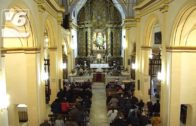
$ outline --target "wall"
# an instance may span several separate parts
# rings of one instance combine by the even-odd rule
[[[145,7],[140,10],[136,11],[136,18],[138,18],[137,33],[136,45],[137,45],[136,59],[138,67],[137,76],[135,77],[144,81],[146,77],[144,75],[148,74],[148,62],[146,59],[150,54],[148,50],[152,49],[153,45],[153,32],[160,30],[162,33],[161,58],[162,58],[162,70],[163,78],[161,88],[162,91],[161,96],[161,118],[163,126],[175,126],[179,125],[180,111],[180,104],[184,103],[189,104],[193,107],[192,113],[192,119],[191,126],[194,124],[193,121],[195,118],[195,101],[193,97],[196,94],[192,91],[196,89],[194,83],[195,82],[194,75],[194,61],[191,62],[191,59],[195,58],[195,54],[191,52],[192,53],[185,53],[180,51],[179,53],[171,52],[168,47],[171,46],[183,46],[183,48],[192,46],[193,50],[195,50],[195,37],[192,35],[195,34],[194,28],[191,26],[195,25],[195,21],[193,18],[195,14],[190,14],[193,16],[180,19],[186,9],[190,8],[186,5],[192,5],[196,3],[194,0],[171,0],[167,5],[165,0],[163,0],[156,3],[162,3],[160,4],[152,3]],[[173,41],[175,33],[183,33],[181,35],[177,34],[175,37],[176,42]],[[143,86],[142,92],[146,91],[147,87]],[[179,23],[179,29],[176,28],[179,20],[183,21]],[[136,35],[130,32],[130,36],[134,36]],[[187,20],[187,24],[185,25],[182,23]],[[186,37],[191,33],[189,38]],[[156,26],[160,26],[160,28],[156,28]],[[185,43],[186,38],[188,43]],[[175,51],[178,49],[171,49]],[[180,38],[182,41],[180,44]],[[186,16],[189,15],[187,12]],[[183,24],[185,27],[183,29]],[[145,49],[142,47],[144,45]],[[139,7],[134,8],[138,9]],[[189,30],[192,29],[192,32]]]
[[[6,84],[7,88],[7,92],[10,96],[10,105],[8,108],[8,115],[5,111],[0,114],[0,125],[5,126],[19,126],[18,115],[16,105],[22,103],[26,104],[28,107],[28,114],[29,118],[28,125],[31,126],[38,126],[42,121],[48,117],[48,112],[45,110],[49,107],[45,103],[45,94],[44,83],[42,75],[43,69],[43,51],[44,33],[46,21],[47,17],[51,17],[49,22],[52,22],[48,27],[48,29],[55,33],[50,33],[50,38],[53,38],[52,43],[49,43],[54,50],[55,45],[59,45],[60,50],[62,45],[62,37],[57,35],[61,29],[60,23],[62,18],[61,14],[63,10],[56,5],[52,6],[47,1],[25,0],[1,0],[0,10],[4,9],[15,8],[15,7],[28,10],[28,24],[30,28],[30,38],[27,39],[23,38],[3,38],[4,47],[3,52],[5,54]],[[53,64],[52,65],[52,71],[58,71],[60,62],[60,57],[53,57],[55,54],[52,53]],[[62,79],[60,75],[56,73],[52,73],[54,74],[51,80],[55,78],[57,80]],[[2,27],[5,23],[4,20],[1,17],[0,21]],[[53,96],[52,100],[54,100],[54,95],[58,91],[56,91],[55,87],[51,87],[54,88]],[[58,81],[52,82],[53,86],[58,84]],[[7,117],[9,121],[8,125],[6,121]],[[38,2],[39,6],[35,3]],[[1,119],[5,121],[1,122]],[[42,5],[44,1],[44,6]],[[29,44],[27,47],[27,43]],[[2,44],[2,37],[1,42]]]

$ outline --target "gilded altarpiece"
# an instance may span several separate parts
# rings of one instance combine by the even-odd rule
[[[84,6],[80,11],[78,15],[77,21],[78,25],[78,56],[81,57],[89,57],[87,56],[97,57],[98,53],[101,57],[111,56],[112,57],[120,57],[121,55],[121,41],[122,25],[121,27],[122,21],[121,16],[120,14],[112,2],[113,1],[103,0],[87,0],[86,4]]]

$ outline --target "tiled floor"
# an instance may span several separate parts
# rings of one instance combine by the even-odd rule
[[[93,93],[92,102],[90,117],[90,126],[109,126],[107,115],[106,100],[105,84],[103,83],[93,83],[92,90]]]

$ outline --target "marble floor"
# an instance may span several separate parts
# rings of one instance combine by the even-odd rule
[[[92,93],[93,93],[91,109],[90,118],[90,126],[109,126],[107,115],[106,100],[105,84],[103,83],[99,83],[95,82],[97,83],[93,83],[92,88]]]

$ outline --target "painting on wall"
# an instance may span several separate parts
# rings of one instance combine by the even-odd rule
[[[161,44],[162,42],[162,37],[161,32],[155,32],[154,35],[154,44]]]

